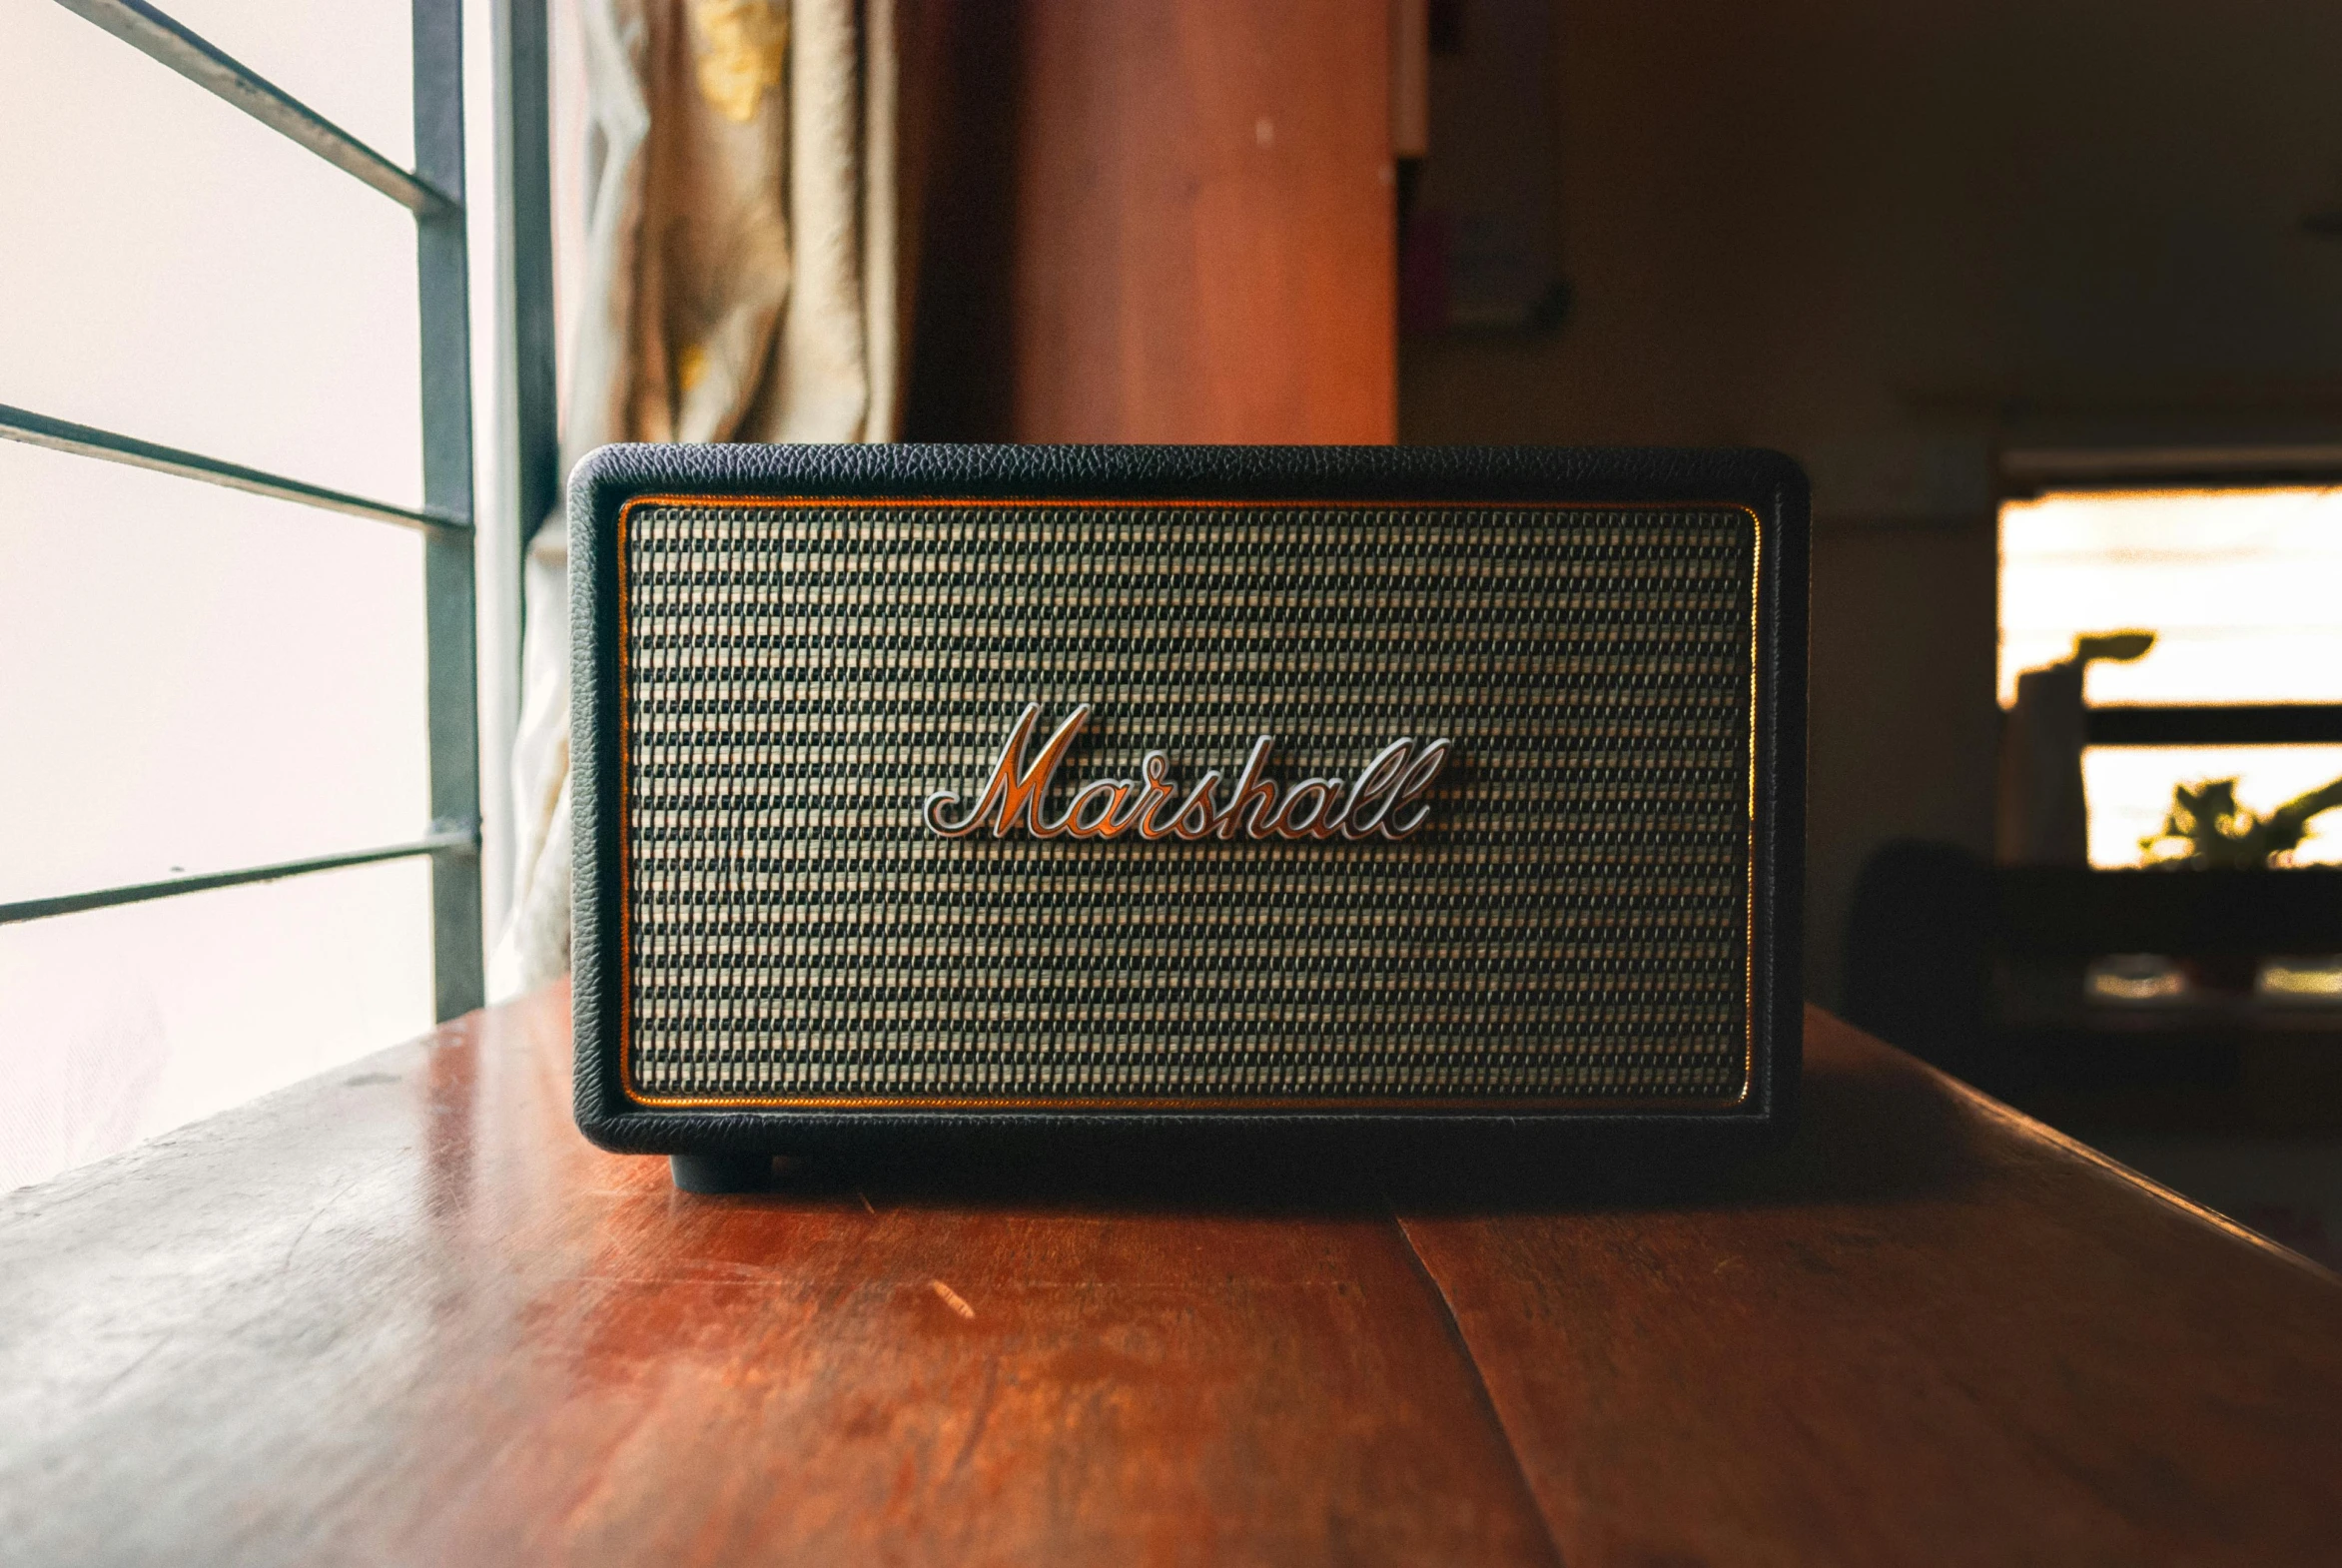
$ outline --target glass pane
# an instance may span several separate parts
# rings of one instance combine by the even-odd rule
[[[420,494],[417,287],[412,217],[402,208],[49,0],[0,0],[0,401],[403,504]]]
[[[422,1032],[431,1026],[428,864],[417,859],[0,927],[0,1190],[42,1178]]]
[[[2342,746],[2107,747],[2085,750],[2083,764],[2091,865],[2103,868],[2135,866],[2143,862],[2141,840],[2160,830],[2177,784],[2233,777],[2239,804],[2261,815],[2342,775]],[[2309,836],[2293,856],[2294,864],[2342,864],[2342,809],[2311,820]]]
[[[163,0],[158,9],[395,164],[412,167],[411,55],[413,14],[408,0]]]
[[[0,440],[0,728],[10,765],[0,768],[0,900],[20,899],[396,842],[419,836],[429,815],[420,537],[408,530]]]
[[[2088,701],[2104,704],[2197,704],[2342,701],[2342,489],[2294,489],[2123,494],[2066,494],[2006,505],[2001,514],[1999,686],[2002,704],[2013,702],[2016,674],[2069,656],[2077,634],[2134,628],[2156,631],[2156,646],[2134,663],[2096,662],[2085,673]]]

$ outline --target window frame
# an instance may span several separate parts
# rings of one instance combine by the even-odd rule
[[[428,827],[414,839],[267,864],[0,904],[3,925],[397,859],[428,857],[431,870],[433,1011],[440,1022],[476,1009],[484,998],[475,496],[461,0],[411,0],[414,166],[392,162],[144,0],[57,0],[63,6],[408,210],[414,219],[418,283],[422,503],[408,508],[0,403],[0,437],[417,530],[423,536]],[[510,417],[497,423],[518,498],[521,539],[559,497],[559,466],[553,373],[545,2],[514,0],[495,9],[497,191],[511,308],[500,392],[511,399]]]
[[[2183,446],[2118,449],[2042,448],[2004,450],[2000,455],[1992,509],[1996,551],[2002,511],[2008,503],[2059,495],[2100,495],[2173,490],[2238,491],[2342,487],[2342,446],[2269,447]],[[2084,708],[2085,748],[2342,744],[2342,703],[2117,703]]]

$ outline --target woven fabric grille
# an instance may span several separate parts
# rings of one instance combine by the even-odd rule
[[[1086,505],[636,503],[623,537],[630,1080],[645,1100],[998,1099],[1171,1101],[1730,1100],[1746,1085],[1754,521],[1741,509]],[[1256,735],[1274,736],[1273,779],[1351,778],[1390,740],[1447,736],[1455,746],[1426,827],[1404,842],[938,839],[917,815],[934,790],[976,791],[1025,704],[1041,703],[1043,733],[1082,702],[1095,713],[1055,781],[1052,816],[1084,781],[1136,777],[1147,751],[1164,750],[1182,789],[1208,768],[1233,775]]]

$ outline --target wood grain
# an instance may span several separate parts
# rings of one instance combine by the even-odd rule
[[[970,441],[1388,442],[1397,434],[1396,196],[1389,123],[1389,17],[1378,0],[936,0],[921,7],[916,28],[946,62],[935,85],[931,158],[924,161],[906,425],[909,439]]]
[[[2342,1289],[2333,1276],[2213,1218],[1819,1012],[1809,1012],[1806,1116],[1793,1148],[1695,1192],[1616,1180],[1559,1211],[1407,1215],[1404,1225],[1453,1310],[1566,1561],[1650,1563],[2332,1563],[2342,1559]]]
[[[1054,1563],[2333,1562],[2342,1528],[2342,1282],[2184,1205],[1818,1014],[1809,1023],[1808,1118],[1784,1152],[1722,1173],[1643,1162],[1469,1168],[1239,1160],[1220,1165],[801,1167],[766,1193],[709,1200],[674,1193],[661,1163],[595,1152],[569,1125],[566,992],[554,990],[0,1201],[0,1556],[25,1563]]]
[[[568,1124],[567,995],[559,991],[238,1112],[0,1206],[0,1558],[13,1562],[1097,1563],[1550,1561],[1542,1527],[1442,1312],[1395,1226],[1381,1213],[1148,1212],[1115,1202],[955,1200],[867,1184],[708,1200],[674,1193],[662,1163],[593,1151]]]
[[[1037,0],[1020,8],[1012,298],[1014,438],[1028,441],[1386,442],[1396,437],[1395,187],[1389,139],[1389,25],[1385,6],[1349,0]]]

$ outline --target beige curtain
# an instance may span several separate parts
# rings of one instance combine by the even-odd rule
[[[587,85],[584,299],[573,338],[563,448],[565,464],[609,440],[861,441],[894,439],[900,418],[902,346],[897,0],[575,0]],[[565,521],[556,515],[537,532],[524,567],[524,697],[513,770],[516,855],[510,918],[491,959],[491,991],[505,997],[558,976],[569,968],[570,865]]]

